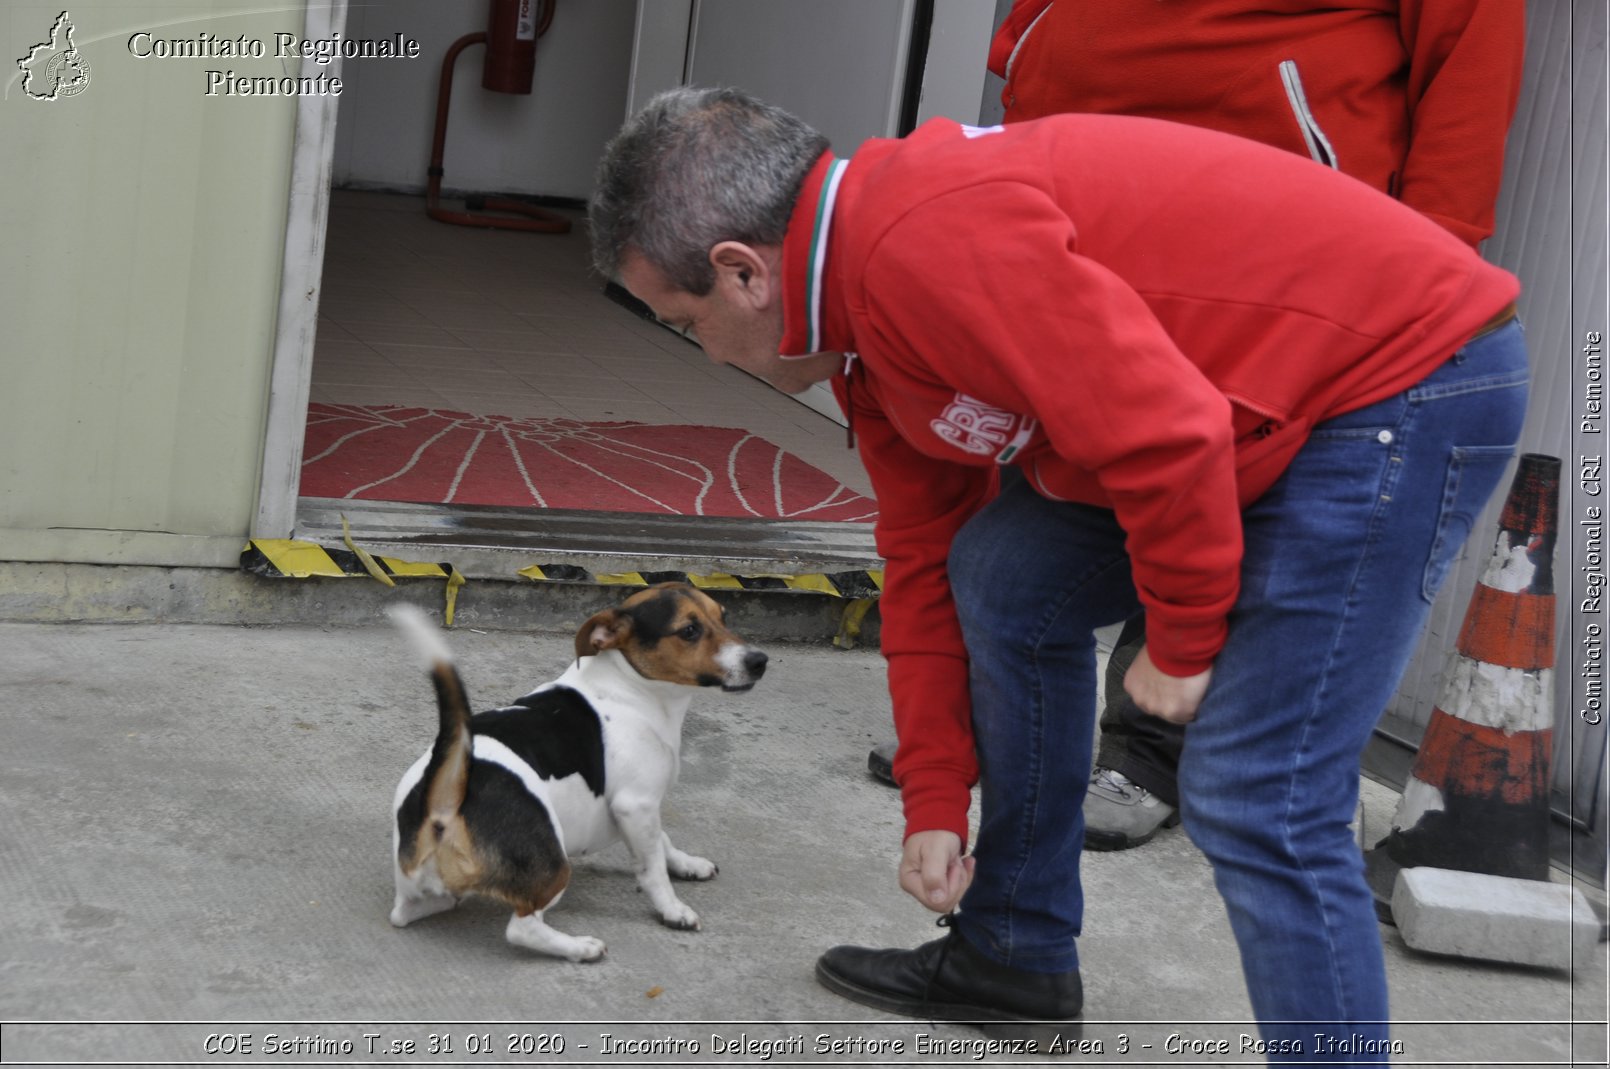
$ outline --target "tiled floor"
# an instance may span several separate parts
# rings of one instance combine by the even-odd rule
[[[700,349],[657,324],[643,320],[603,295],[602,281],[589,270],[586,229],[580,218],[570,234],[561,236],[468,228],[433,221],[423,212],[423,198],[347,191],[332,196],[311,399],[317,403],[402,404],[455,409],[480,414],[742,427],[774,443],[870,497],[869,482],[840,425],[740,371],[712,364]]]

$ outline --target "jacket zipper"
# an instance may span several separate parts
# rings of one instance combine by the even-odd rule
[[[852,392],[855,364],[858,358],[858,354],[846,351],[843,369],[845,380],[845,402],[844,407],[846,419],[846,443],[848,449],[854,450],[856,446],[854,426],[854,406]]]
[[[1061,502],[1067,502],[1073,499],[1063,498],[1049,491],[1046,486],[1044,478],[1040,470],[1040,458],[1033,460],[1031,483],[1040,494],[1050,500]]]
[[[1015,44],[1005,64],[1004,80],[1010,82],[1014,65],[1020,52],[1035,28],[1055,4],[1047,3],[1045,7],[1027,26]]]
[[[1295,60],[1285,60],[1279,64],[1279,73],[1293,113],[1311,156],[1314,160],[1334,169],[1340,169],[1335,151],[1311,112]]]

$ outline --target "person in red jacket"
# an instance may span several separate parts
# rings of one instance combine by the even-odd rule
[[[900,886],[951,923],[949,935],[910,951],[833,947],[817,963],[818,980],[854,1001],[913,1016],[1008,1023],[1075,1019],[1081,1010],[1081,809],[1095,730],[1095,631],[1146,608],[1148,639],[1125,684],[1143,710],[1194,726],[1180,774],[1185,828],[1210,860],[1237,939],[1250,998],[1266,1038],[1299,1045],[1322,1035],[1386,1043],[1386,982],[1373,905],[1350,829],[1363,747],[1402,670],[1445,570],[1514,452],[1529,374],[1513,304],[1519,284],[1423,216],[1354,180],[1248,139],[1145,118],[1069,114],[985,130],[934,119],[903,140],[869,140],[847,161],[799,119],[733,90],[685,90],[657,96],[608,145],[590,206],[595,262],[673,326],[692,331],[714,360],[750,370],[790,393],[829,380],[846,412],[879,501],[878,544],[887,564],[881,608],[906,820]],[[982,786],[979,830],[968,852],[970,787]]]
[[[1200,0],[1186,5],[1133,0],[1017,0],[992,41],[988,68],[1005,80],[1002,97],[1006,124],[1064,112],[1127,114],[1183,122],[1245,136],[1296,153],[1352,176],[1424,213],[1474,248],[1492,233],[1506,138],[1516,107],[1524,53],[1524,0],[1363,0],[1318,5],[1310,0]],[[1143,617],[1126,622],[1109,663],[1098,750],[1085,805],[1087,849],[1125,849],[1149,842],[1160,828],[1178,823],[1177,769],[1185,730],[1140,711],[1124,693],[1121,679],[1144,642]],[[892,784],[894,744],[885,742],[868,755],[873,774]]]
[[[1145,116],[1218,129],[1311,157],[1419,210],[1473,247],[1492,233],[1507,133],[1516,108],[1523,65],[1525,0],[1354,0],[1326,3],[1304,0],[1197,0],[1185,5],[1150,0],[1017,0],[990,45],[989,69],[1006,80],[1002,95],[1007,124],[1065,112],[1094,112]]]

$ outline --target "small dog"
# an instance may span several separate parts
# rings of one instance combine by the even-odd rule
[[[717,686],[728,692],[748,691],[763,675],[768,657],[726,628],[722,606],[692,586],[668,582],[644,590],[587,620],[575,638],[577,661],[557,679],[503,708],[471,715],[466,692],[440,631],[414,606],[395,606],[390,613],[426,659],[438,697],[439,731],[434,747],[403,774],[394,798],[395,901],[389,920],[399,927],[454,906],[470,892],[496,898],[515,908],[505,934],[512,944],[575,961],[596,961],[607,949],[599,939],[564,935],[545,924],[543,913],[558,901],[572,874],[568,860],[624,839],[634,859],[638,881],[666,926],[697,930],[700,918],[674,893],[668,876],[702,881],[716,876],[717,865],[674,848],[661,826],[661,801],[678,776],[682,723],[696,686]]]

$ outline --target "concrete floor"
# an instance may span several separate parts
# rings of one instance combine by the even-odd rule
[[[840,1001],[813,982],[814,958],[837,941],[909,946],[939,935],[930,916],[895,888],[899,799],[864,773],[866,749],[890,732],[883,664],[874,653],[802,645],[773,647],[773,669],[751,695],[700,697],[686,726],[684,774],[665,811],[677,843],[721,864],[717,880],[678,888],[703,919],[702,932],[671,931],[654,922],[621,849],[579,862],[576,881],[550,919],[566,932],[599,936],[610,946],[605,962],[583,967],[518,952],[503,941],[504,909],[481,901],[399,931],[390,926],[389,804],[396,779],[433,736],[433,701],[396,635],[384,628],[0,625],[0,899],[0,1060],[7,1064],[555,1063],[692,1064],[702,1061],[971,1062],[971,1048],[933,1055],[932,1042],[976,1042],[973,1030],[887,1017]],[[1086,855],[1085,1037],[1103,1048],[1086,1065],[1257,1064],[1236,1049],[1240,1034],[1254,1035],[1233,943],[1203,857],[1175,830],[1139,851]],[[1422,957],[1383,927],[1402,1065],[1605,1065],[1606,945],[1569,973]],[[564,634],[454,633],[472,699],[492,705],[558,673],[570,654]],[[639,1057],[609,1051],[604,1035],[683,1044],[681,1052]],[[1367,783],[1367,828],[1384,833],[1396,796]],[[1231,1044],[1226,1055],[1170,1053],[1170,1038]],[[430,1036],[450,1036],[454,1053],[429,1051]],[[770,1046],[724,1049],[741,1037]],[[531,1037],[510,1055],[510,1034]]]

